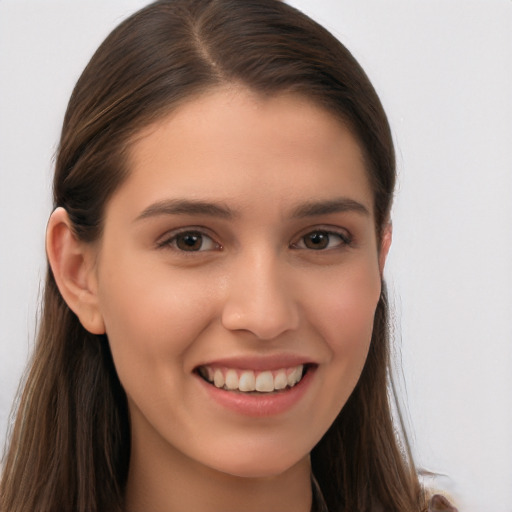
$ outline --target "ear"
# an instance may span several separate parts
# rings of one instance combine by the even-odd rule
[[[383,276],[384,268],[388,253],[391,245],[392,239],[392,225],[391,221],[388,221],[383,229],[379,254],[379,270],[381,277]]]
[[[71,310],[76,314],[84,328],[94,334],[105,334],[105,329],[103,319],[98,306],[97,287],[97,282],[95,270],[95,254],[94,247],[78,240],[74,234],[68,214],[64,208],[59,207],[52,213],[47,227],[46,246],[48,259],[60,293]]]

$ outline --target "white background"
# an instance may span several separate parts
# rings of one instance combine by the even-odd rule
[[[379,93],[391,120],[398,155],[399,185],[393,214],[394,238],[387,274],[395,309],[397,358],[403,361],[402,398],[407,407],[415,455],[419,466],[446,476],[436,482],[455,496],[462,512],[512,512],[512,8],[511,0],[386,0],[296,0],[291,2],[332,30],[362,63]],[[66,103],[77,77],[100,42],[121,19],[146,2],[139,0],[60,0],[0,0],[0,440],[4,440],[10,407],[34,337],[38,294],[45,271],[44,230],[50,210],[50,183],[54,156]]]

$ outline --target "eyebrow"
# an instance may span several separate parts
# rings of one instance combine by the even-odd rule
[[[182,199],[170,199],[157,202],[149,206],[135,219],[136,221],[153,217],[165,215],[205,215],[225,219],[229,219],[235,217],[234,212],[227,206],[221,203],[206,201]]]
[[[221,203],[206,201],[183,199],[167,199],[152,204],[143,210],[141,214],[136,217],[136,221],[164,215],[202,215],[226,219],[231,219],[239,215],[225,204]],[[366,216],[370,215],[368,208],[361,203],[352,199],[346,198],[337,198],[328,200],[311,201],[300,204],[296,208],[292,210],[292,217],[298,218],[302,218],[318,216],[344,212],[354,212],[362,214]]]
[[[352,199],[346,198],[337,198],[329,200],[307,202],[296,207],[292,214],[293,217],[301,218],[325,215],[336,213],[349,212],[354,212],[362,214],[366,216],[370,216],[370,213],[367,207],[361,203]]]

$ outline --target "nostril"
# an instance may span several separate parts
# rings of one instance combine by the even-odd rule
[[[222,323],[225,328],[231,331],[245,331],[250,332],[260,339],[265,340],[275,339],[287,331],[296,330],[299,323],[299,316],[292,306],[286,307],[277,307],[270,311],[267,306],[261,307],[254,303],[248,304],[246,308],[235,308],[233,304],[226,305],[222,317]]]
[[[234,271],[227,288],[222,313],[222,323],[226,329],[234,331],[250,331],[259,339],[274,339],[284,332],[290,330],[295,330],[298,326],[300,318],[296,298],[291,291],[279,262],[260,252],[252,260],[244,260],[243,270]]]

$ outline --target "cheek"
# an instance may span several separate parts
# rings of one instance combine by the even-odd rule
[[[123,375],[127,376],[168,372],[170,367],[181,366],[189,348],[202,330],[206,328],[214,315],[214,303],[210,291],[189,276],[185,279],[165,271],[154,272],[154,269],[145,269],[141,266],[137,267],[137,272],[127,272],[121,262],[113,269],[104,273],[100,295],[101,308],[115,364],[120,378],[123,383]]]
[[[380,295],[381,283],[377,265],[370,265],[359,268],[351,268],[349,272],[341,274],[336,278],[325,282],[323,293],[315,293],[312,299],[315,306],[310,321],[320,333],[329,352],[330,363],[325,375],[331,393],[328,398],[337,414],[348,398],[360,376],[366,360],[372,336],[375,312]]]
[[[339,344],[345,345],[354,343],[356,345],[370,337],[372,332],[374,315],[381,291],[381,280],[377,264],[371,260],[362,264],[341,269],[337,274],[329,274],[322,280],[317,280],[316,292],[311,295],[311,304],[316,304],[314,310],[317,317],[316,323],[325,334],[325,338],[335,351]]]

